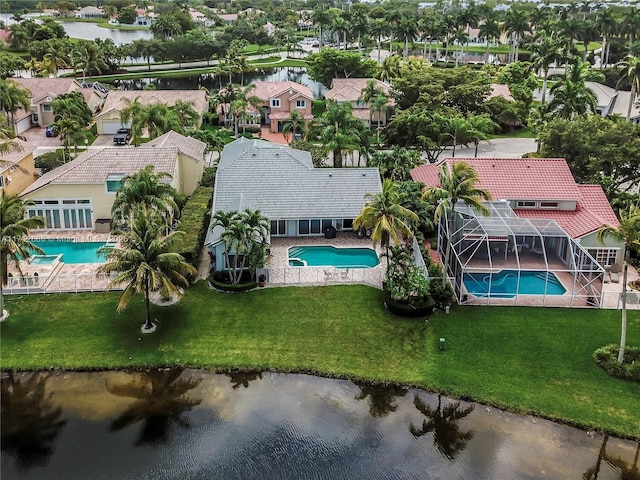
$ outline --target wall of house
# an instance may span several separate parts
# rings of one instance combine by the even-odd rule
[[[593,232],[577,239],[582,246],[586,248],[617,248],[624,249],[624,242],[615,240],[611,238],[607,238],[604,245],[597,240],[597,232]]]
[[[100,118],[96,120],[97,134],[105,134],[103,128],[103,121],[120,121],[120,112],[116,110],[111,111],[106,113],[100,116]]]
[[[32,184],[36,179],[34,173],[35,169],[33,153],[31,151],[16,164],[27,171],[25,173],[18,169],[7,169],[0,173],[4,178],[4,187],[0,187],[0,191],[4,191],[7,194],[16,195],[23,191],[28,186]],[[7,180],[8,176],[12,179],[9,183]]]
[[[180,153],[179,158],[177,172],[176,174],[178,178],[174,178],[174,182],[177,183],[176,188],[182,193],[186,195],[191,195],[198,185],[202,177],[204,166],[204,160],[200,159],[197,161]]]

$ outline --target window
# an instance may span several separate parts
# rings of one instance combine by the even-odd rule
[[[40,216],[44,218],[46,223],[45,228],[52,229],[90,229],[93,227],[92,222],[92,211],[90,199],[66,199],[64,200],[37,200],[35,205],[28,209],[28,217]]]
[[[309,220],[299,220],[298,233],[301,235],[308,235],[309,233]]]
[[[318,219],[313,219],[315,220],[311,220],[311,234],[317,234],[321,233],[321,221]]]
[[[601,248],[597,249],[588,249],[588,253],[602,266],[608,266],[612,265],[616,262],[619,250],[620,249],[614,248]]]
[[[272,220],[270,223],[270,235],[275,236],[287,235],[286,234],[286,221],[284,220]]]
[[[558,202],[549,202],[541,201],[540,204],[540,208],[549,209],[553,209],[558,208],[559,204]]]
[[[306,101],[304,100],[297,100],[296,103],[296,108],[306,108]]]
[[[124,174],[109,174],[107,178],[106,184],[107,192],[112,193],[116,193],[119,189],[121,187],[122,181]]]
[[[352,229],[353,227],[353,219],[343,219],[342,224],[342,228],[345,229]]]
[[[49,104],[43,104],[42,107],[43,112],[51,112],[52,110],[51,105]]]
[[[5,182],[4,181],[4,176],[1,176],[0,174],[0,187],[4,187]]]
[[[533,201],[517,201],[516,204],[516,208],[534,208],[537,206],[537,202]]]
[[[334,226],[331,219],[323,219],[322,222],[322,231],[324,232],[326,228]]]
[[[271,99],[270,104],[272,108],[280,108],[281,104],[280,99],[278,98],[273,98],[275,99]]]

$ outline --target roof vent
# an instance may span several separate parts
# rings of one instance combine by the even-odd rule
[[[275,156],[278,157],[279,155],[279,153],[275,153]]]
[[[252,152],[252,156],[255,157],[256,155],[255,151],[253,154]]]
[[[492,164],[492,166],[494,169],[496,165],[494,164]]]
[[[330,174],[329,173],[329,177],[332,177],[334,175]]]
[[[529,165],[527,165],[527,168],[531,168],[531,166]]]
[[[362,176],[365,177],[366,177],[366,173],[362,173]]]

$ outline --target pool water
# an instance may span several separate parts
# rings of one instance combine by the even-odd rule
[[[30,262],[31,265],[50,265],[54,263],[59,257],[59,255],[37,255],[33,256]]]
[[[520,271],[520,281],[518,286],[518,270],[503,270],[496,273],[491,276],[487,273],[465,273],[463,279],[465,287],[470,294],[479,297],[485,297],[489,296],[493,297],[512,298],[519,294],[540,295],[563,295],[566,290],[556,276],[552,272],[532,271]]]
[[[298,246],[289,248],[289,266],[332,266],[338,268],[367,268],[374,267],[379,264],[379,259],[375,251],[369,248],[339,248],[331,246]]]
[[[105,263],[105,254],[98,254],[97,250],[106,244],[103,242],[76,242],[52,240],[32,241],[32,243],[42,249],[45,253],[47,257],[62,254],[61,262],[71,264],[98,263]]]

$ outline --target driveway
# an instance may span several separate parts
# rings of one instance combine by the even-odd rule
[[[61,141],[59,136],[55,137],[47,137],[45,133],[45,127],[34,127],[20,134],[25,137],[27,142],[37,147],[61,147]]]
[[[93,147],[98,147],[113,146],[115,145],[113,141],[114,135],[112,134],[102,134],[97,136],[95,140],[92,144]]]
[[[535,139],[529,138],[501,138],[485,141],[481,141],[478,146],[478,153],[477,157],[482,158],[519,158],[526,153],[535,152],[537,147]],[[463,158],[475,157],[475,146],[471,144],[469,146],[459,145],[456,148],[455,156]],[[442,152],[438,158],[442,159],[451,157],[453,152],[451,147],[448,148]]]

